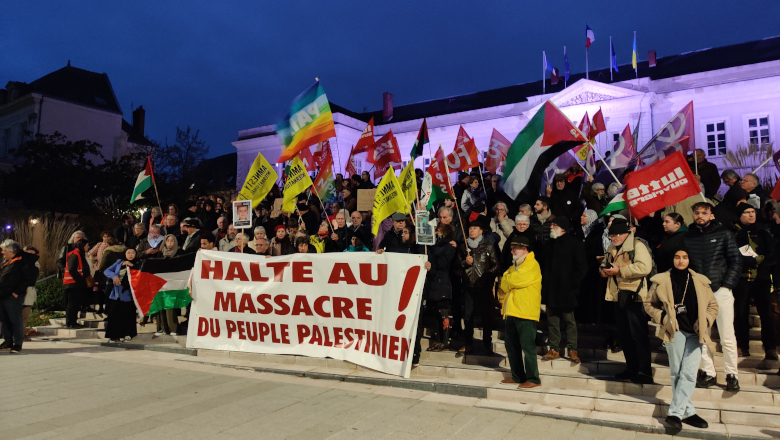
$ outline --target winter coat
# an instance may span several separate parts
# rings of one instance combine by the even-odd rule
[[[511,246],[507,243],[511,242],[511,239],[516,236],[522,236],[526,237],[531,245],[530,251],[539,254],[541,246],[541,242],[538,242],[536,236],[530,227],[525,232],[521,232],[514,228],[511,234],[506,238],[506,244],[501,251],[501,268],[500,273],[504,273],[513,264],[512,261]]]
[[[736,236],[736,241],[738,249],[748,244],[759,257],[751,257],[745,256],[740,253],[742,261],[742,278],[752,281],[756,279],[769,280],[775,262],[774,249],[774,240],[767,227],[763,224],[755,223],[752,225],[742,225]]]
[[[271,255],[274,256],[289,255],[297,252],[296,251],[293,246],[289,239],[284,239],[281,241],[275,236],[271,241],[270,245]]]
[[[541,306],[542,275],[540,267],[535,258],[534,253],[530,252],[519,266],[512,265],[502,274],[499,297],[502,291],[505,295],[501,312],[504,317],[508,316],[535,321],[539,321]]]
[[[692,160],[688,162],[691,169],[694,173],[698,170],[698,174],[701,178],[701,182],[704,187],[705,196],[708,198],[714,197],[721,185],[721,181],[720,174],[716,165],[710,162],[705,159],[702,163],[695,164]]]
[[[483,236],[483,239],[477,247],[473,249],[469,249],[470,255],[473,259],[473,265],[466,265],[467,251],[467,243],[460,244],[458,249],[459,261],[463,268],[463,274],[462,278],[464,287],[474,289],[491,289],[496,276],[500,269],[500,264],[498,256],[494,249],[494,243],[490,240]]]
[[[599,197],[593,193],[592,187],[594,182],[587,182],[583,185],[582,192],[582,198],[586,205],[587,209],[593,210],[599,214],[605,209],[609,201],[605,193],[603,197]]]
[[[515,227],[515,223],[509,216],[505,216],[503,221],[499,222],[498,217],[493,217],[490,222],[491,230],[499,235],[500,239],[498,245],[500,250],[503,250],[506,241],[516,229]]]
[[[338,228],[331,231],[329,230],[327,235],[325,239],[325,245],[324,250],[326,253],[337,252],[342,252],[346,249],[347,245],[345,238],[347,233],[346,228]],[[333,233],[337,233],[338,239],[336,240],[332,240],[331,236]]]
[[[657,268],[657,273],[665,272],[672,268],[674,252],[682,246],[684,237],[688,230],[688,229],[685,225],[681,225],[677,231],[671,233],[667,233],[653,252]]]
[[[202,231],[203,230],[199,229],[187,236],[184,243],[181,247],[182,253],[189,253],[196,252],[200,249],[201,245],[201,239]]]
[[[549,240],[544,246],[544,255],[541,266],[542,270],[542,293],[548,307],[554,307],[572,309],[577,307],[577,301],[580,285],[586,274],[587,264],[584,244],[580,239],[569,233],[565,233],[561,237]]]
[[[112,281],[114,277],[120,277],[120,272],[122,268],[122,263],[126,260],[119,259],[105,270],[104,274],[112,283],[112,292],[109,297],[109,299],[118,300],[122,302],[133,302],[131,291],[124,286],[128,283],[124,279],[120,286],[113,285]],[[130,276],[126,273],[125,278]]]
[[[243,247],[241,251],[236,247],[235,246],[229,249],[228,252],[235,253],[242,253],[250,255],[256,255],[256,252],[252,249],[246,244]]]
[[[137,259],[156,258],[162,258],[162,248],[165,244],[165,236],[161,236],[161,240],[155,248],[149,242],[148,236],[141,241],[136,249],[138,254]],[[158,250],[158,253],[146,255],[146,251],[153,248]]]
[[[425,285],[425,292],[427,300],[435,302],[443,300],[452,300],[452,288],[450,274],[450,266],[456,255],[456,249],[450,244],[451,238],[446,237],[438,240],[436,244],[428,247],[428,260],[431,264],[431,268],[427,273]]]
[[[742,266],[742,258],[737,246],[735,236],[723,226],[715,221],[711,221],[707,226],[701,227],[693,223],[684,237],[684,243],[688,251],[691,269],[707,277],[710,281],[712,290],[717,291],[721,286],[733,290],[740,278]]]
[[[651,273],[653,263],[652,256],[649,249],[640,241],[635,238],[634,234],[630,233],[622,245],[618,248],[613,243],[609,247],[601,267],[606,267],[607,263],[620,268],[620,274],[607,277],[606,301],[618,302],[618,294],[620,290],[636,292],[636,302],[645,302],[647,297],[648,287],[645,277]],[[632,250],[634,255],[633,261],[631,257]]]
[[[581,216],[584,209],[577,196],[577,193],[569,189],[568,183],[567,186],[564,190],[553,189],[550,198],[549,208],[555,216],[566,216],[573,224],[578,224],[580,216]]]
[[[350,214],[351,216],[351,213],[357,210],[357,199],[355,195],[353,194],[349,194],[351,195],[344,199],[344,207]]]
[[[378,249],[382,249],[387,252],[402,252],[407,253],[401,248],[403,247],[401,233],[396,232],[394,228],[386,232],[379,245]]]
[[[662,339],[664,343],[671,342],[679,328],[674,303],[674,297],[670,272],[666,271],[651,277],[652,286],[648,294],[644,307],[645,311],[658,326],[656,336]],[[710,338],[708,330],[712,327],[718,314],[719,306],[710,287],[709,280],[704,276],[689,269],[694,285],[697,297],[698,309],[698,320],[693,325],[699,336],[700,343],[709,345],[710,350],[715,351],[715,345]]]
[[[118,259],[123,257],[127,248],[124,244],[118,244],[116,245],[110,246],[105,249],[102,257],[98,264],[98,270],[104,272],[109,267]]]
[[[15,293],[20,297],[24,297],[28,287],[34,286],[38,276],[39,270],[35,264],[39,256],[20,251],[9,261],[3,261],[0,265],[0,301]]]

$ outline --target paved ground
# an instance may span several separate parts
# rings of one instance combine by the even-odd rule
[[[174,440],[179,438],[238,439],[470,439],[540,439],[657,440],[673,438],[665,435],[648,434],[475,407],[476,399],[415,391],[237,370],[178,361],[182,356],[165,353],[116,349],[55,342],[26,343],[22,355],[0,353],[0,439],[157,439]]]

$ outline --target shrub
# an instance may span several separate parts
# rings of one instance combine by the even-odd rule
[[[35,306],[35,308],[44,311],[59,311],[64,310],[65,303],[64,296],[64,292],[62,280],[55,277],[56,278],[51,278],[36,285],[37,295]]]

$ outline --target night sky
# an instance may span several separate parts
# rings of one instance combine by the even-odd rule
[[[154,140],[173,139],[176,125],[196,128],[211,147],[210,157],[233,152],[238,130],[276,123],[284,114],[292,99],[319,77],[330,101],[356,111],[381,109],[383,91],[393,92],[395,106],[538,80],[541,74],[542,50],[546,50],[553,65],[563,71],[563,45],[567,46],[572,73],[585,71],[584,34],[586,21],[597,36],[590,55],[591,70],[608,66],[609,36],[613,38],[619,64],[630,63],[633,31],[637,31],[639,60],[646,60],[648,49],[655,49],[660,57],[694,50],[756,40],[780,34],[780,0],[740,2],[729,0],[656,0],[651,2],[601,1],[417,1],[369,2],[348,0],[324,1],[150,1],[120,2],[88,1],[6,1],[2,2],[0,36],[0,85],[11,80],[29,82],[66,65],[69,58],[73,66],[109,75],[127,121],[131,121],[131,105],[145,107],[147,135]]]

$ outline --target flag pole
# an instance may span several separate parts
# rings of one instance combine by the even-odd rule
[[[586,47],[586,79],[589,79],[589,73],[588,62],[588,58],[589,50],[587,46]]]
[[[633,49],[634,57],[637,57],[636,50],[636,31],[634,31],[634,47]],[[635,76],[637,80],[638,78],[638,61],[637,59],[635,70]],[[639,85],[637,81],[637,86]]]
[[[336,147],[338,160],[340,165],[339,169],[340,169],[342,173],[344,173],[343,166],[340,159],[340,151],[338,139],[336,137]]]
[[[612,58],[612,36],[610,36],[610,40],[609,57],[610,80],[612,83],[613,79]]]
[[[165,226],[162,223],[162,222],[164,218],[164,214],[162,210],[161,203],[159,196],[158,191],[156,184],[156,180],[154,178],[153,170],[150,158],[151,157],[147,156],[147,160],[148,160],[150,165],[150,169],[152,172],[152,180],[155,191],[155,194],[158,201],[158,208],[160,209],[161,217],[161,226]],[[152,224],[154,220],[154,219],[150,216],[151,220]]]
[[[607,164],[604,159],[598,151],[598,150],[594,148],[594,150],[604,165],[618,184],[622,184],[611,169]]]
[[[751,172],[755,174],[756,172],[764,166],[771,160],[772,160],[772,156],[770,156],[761,164],[755,169]]]
[[[568,72],[564,71],[564,88],[568,87],[567,86],[567,82],[566,77],[567,77],[566,73]],[[564,46],[564,54],[566,60],[566,46]],[[564,69],[566,69],[566,66],[564,66]]]
[[[546,90],[546,55],[544,50],[543,53],[543,74],[542,78],[543,90],[543,95],[545,94]]]

